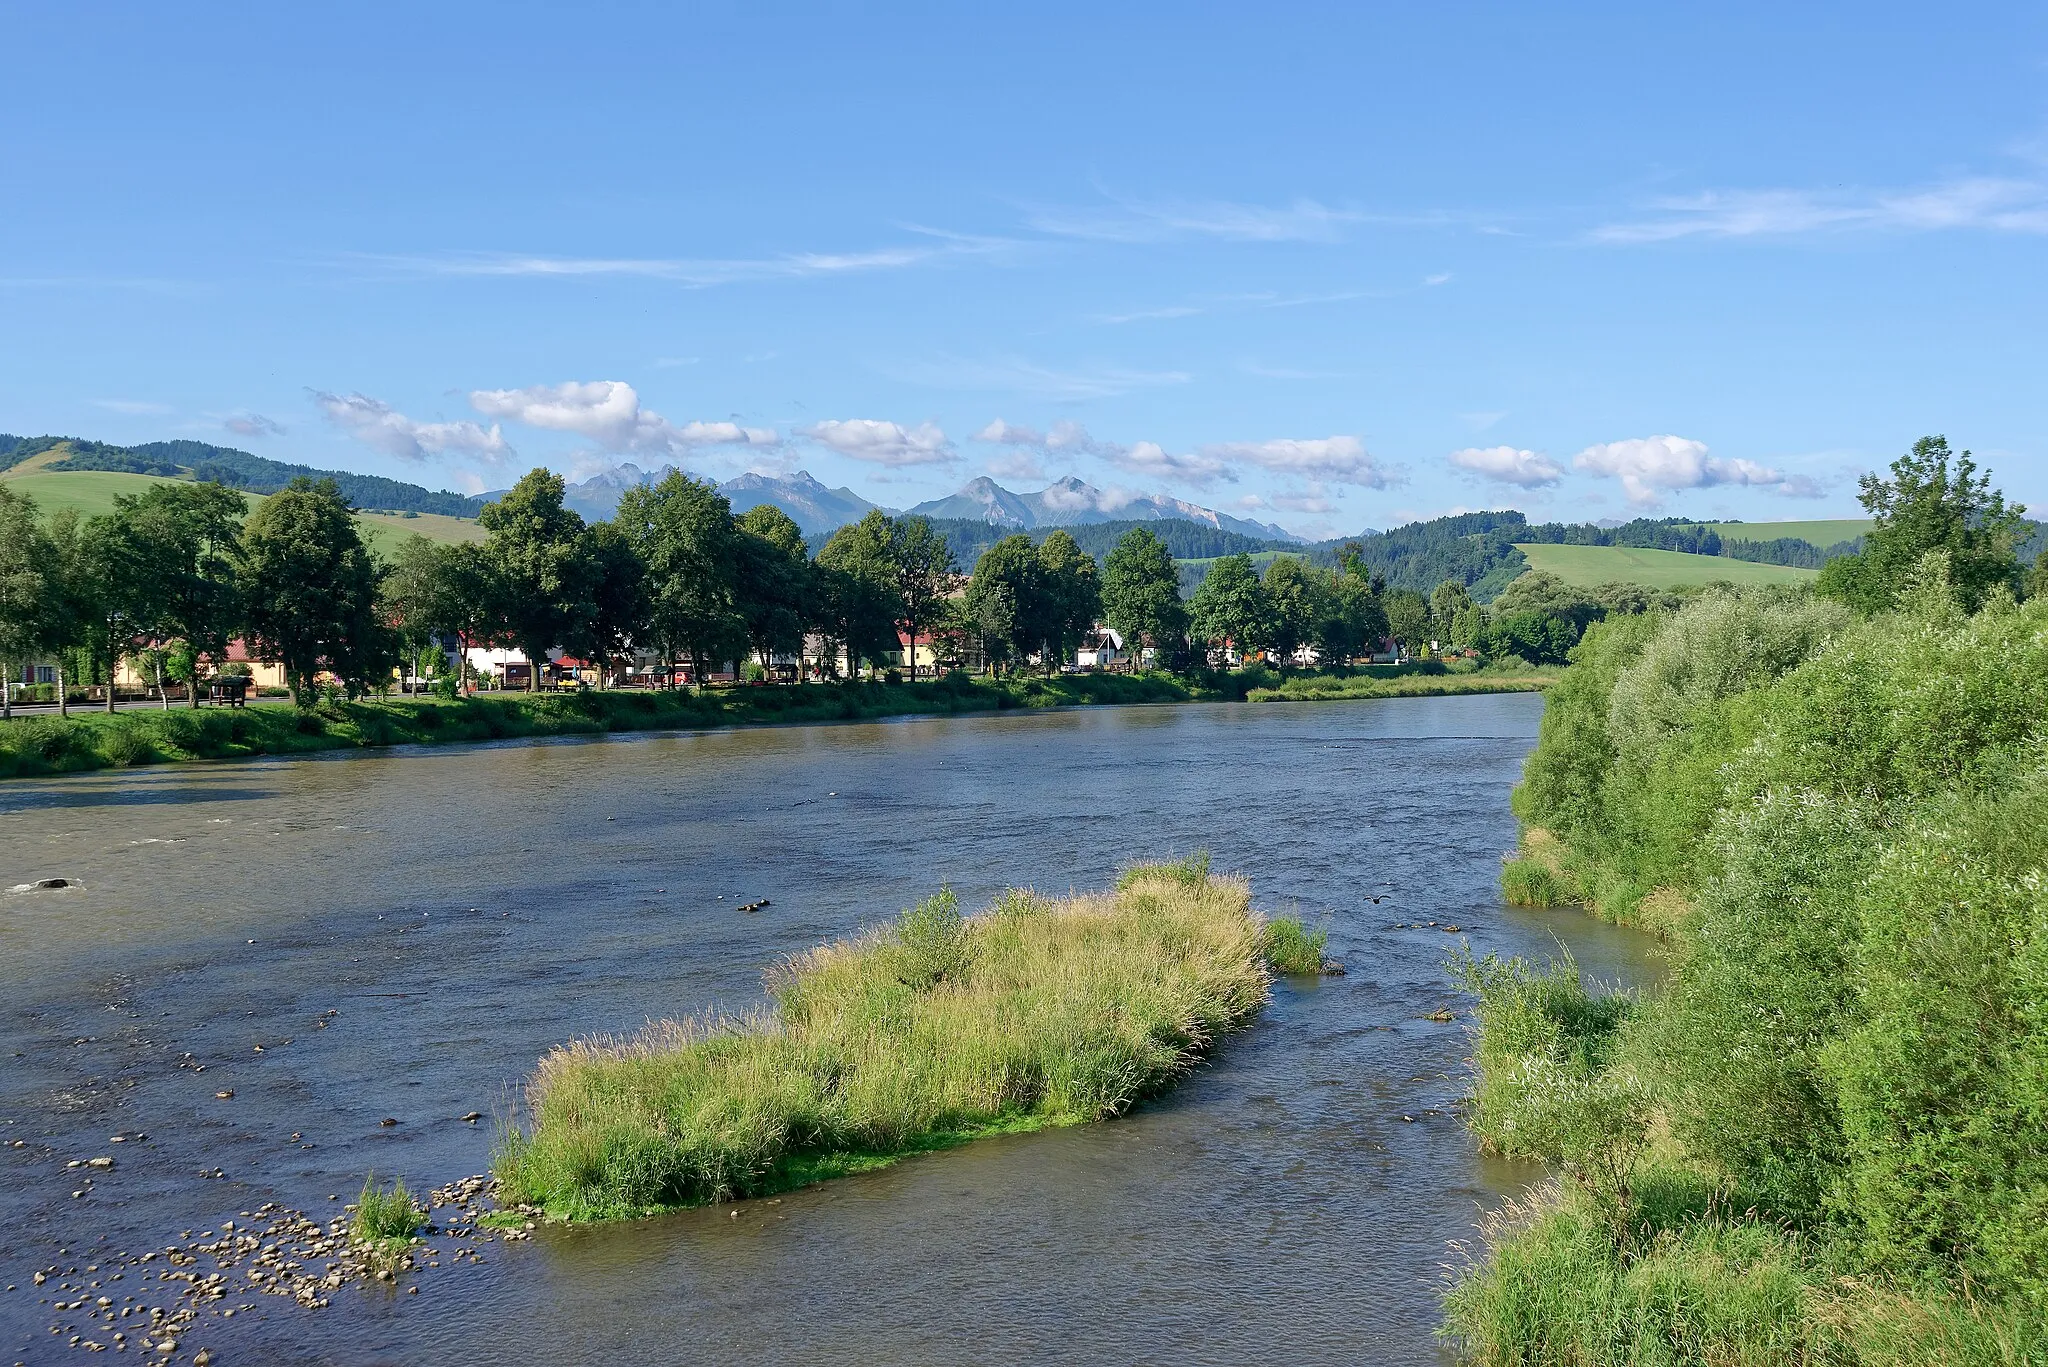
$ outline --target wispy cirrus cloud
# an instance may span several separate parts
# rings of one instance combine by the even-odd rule
[[[95,406],[112,412],[136,416],[165,416],[177,411],[170,405],[154,401],[123,399],[99,399],[92,401]]]
[[[1087,206],[1039,206],[1027,210],[1026,224],[1033,230],[1053,236],[1121,243],[1145,243],[1185,237],[1203,237],[1242,242],[1338,241],[1349,227],[1376,217],[1355,210],[1334,208],[1304,196],[1284,205],[1261,205],[1225,201],[1149,200],[1105,195],[1105,203]]]
[[[1692,237],[1731,238],[1770,238],[1825,232],[1866,231],[1924,232],[1962,230],[2048,234],[2048,183],[2032,178],[1965,177],[1917,189],[1886,191],[1825,191],[1788,189],[1713,191],[1656,201],[1642,217],[1598,226],[1589,235],[1594,242],[1625,245],[1663,242]]]
[[[616,277],[660,280],[695,289],[757,281],[798,279],[896,270],[961,258],[996,255],[1022,245],[1011,239],[966,235],[914,228],[926,241],[858,251],[784,253],[758,257],[694,258],[611,256],[568,256],[487,251],[404,254],[352,254],[342,259],[358,266],[403,275],[484,278],[585,278]]]
[[[247,438],[284,436],[288,430],[282,423],[258,413],[247,413],[229,416],[221,424],[230,433]]]
[[[1182,371],[1145,371],[1116,366],[1089,366],[1061,369],[1018,358],[978,359],[946,358],[884,368],[894,378],[938,388],[1016,393],[1051,399],[1077,400],[1114,397],[1142,389],[1175,386],[1189,382],[1192,376]]]

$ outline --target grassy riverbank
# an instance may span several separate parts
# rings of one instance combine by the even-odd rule
[[[979,916],[962,917],[949,893],[931,899],[883,930],[807,952],[770,972],[773,1013],[742,1020],[659,1023],[630,1039],[578,1041],[545,1057],[525,1093],[531,1129],[509,1136],[495,1163],[503,1201],[536,1204],[558,1219],[617,1218],[734,1197],[768,1194],[988,1135],[1103,1119],[1172,1084],[1222,1035],[1250,1021],[1268,997],[1263,928],[1243,881],[1208,876],[1206,857],[1181,864],[1132,868],[1110,893],[1053,900],[1013,891]]]
[[[934,682],[745,687],[696,691],[623,691],[537,695],[495,693],[454,700],[420,697],[325,703],[304,712],[283,706],[123,711],[113,714],[80,710],[67,719],[44,714],[0,723],[0,779],[152,764],[392,746],[631,731],[818,722],[1085,705],[1402,696],[1417,693],[1517,690],[1539,684],[1526,680],[1420,674],[1413,666],[1332,676],[1280,674],[1261,668],[1196,676],[1091,674],[984,679],[952,674]],[[1289,686],[1321,678],[1343,688],[1311,693],[1288,692]]]
[[[1862,620],[1802,593],[1708,594],[1677,611],[1596,626],[1554,691],[1515,802],[1526,840],[1502,880],[1511,901],[1541,905],[1574,902],[1666,937],[1671,975],[1640,998],[1587,986],[1573,964],[1467,963],[1466,982],[1481,997],[1471,1126],[1491,1150],[1551,1161],[1559,1181],[1501,1217],[1447,1301],[1447,1332],[1473,1361],[1491,1364],[2048,1364],[2048,762],[2048,599],[1994,598],[1970,616],[1933,568],[1897,611]]]

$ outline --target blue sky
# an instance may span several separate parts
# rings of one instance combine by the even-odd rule
[[[0,109],[0,430],[136,441],[191,435],[289,459],[477,490],[543,462],[575,473],[625,458],[716,474],[801,468],[901,507],[992,471],[1014,489],[1071,471],[1101,486],[1168,493],[1319,535],[1482,506],[1571,520],[1653,512],[1757,519],[1853,515],[1854,479],[1932,431],[1976,449],[2011,495],[2048,508],[2048,11],[2039,6],[923,6],[36,6],[0,3],[9,88]]]

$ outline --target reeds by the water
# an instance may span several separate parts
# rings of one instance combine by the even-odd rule
[[[987,1134],[1102,1119],[1169,1085],[1224,1033],[1252,1019],[1268,997],[1264,928],[1243,881],[1210,876],[1201,860],[1129,870],[1112,893],[1056,900],[1014,892],[980,915],[964,918],[948,893],[928,901],[886,929],[799,955],[770,973],[774,1012],[746,1019],[659,1023],[629,1040],[579,1040],[544,1057],[526,1091],[530,1130],[510,1136],[495,1164],[505,1200],[537,1204],[566,1219],[613,1217],[780,1190]]]

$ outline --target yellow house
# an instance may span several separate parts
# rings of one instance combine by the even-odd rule
[[[217,674],[221,665],[231,664],[247,665],[253,689],[286,687],[283,665],[279,662],[259,660],[252,657],[245,641],[238,638],[229,642],[225,658],[221,661],[204,661]],[[155,687],[155,680],[144,676],[136,667],[137,661],[125,658],[118,662],[114,676],[116,687],[133,688]]]

